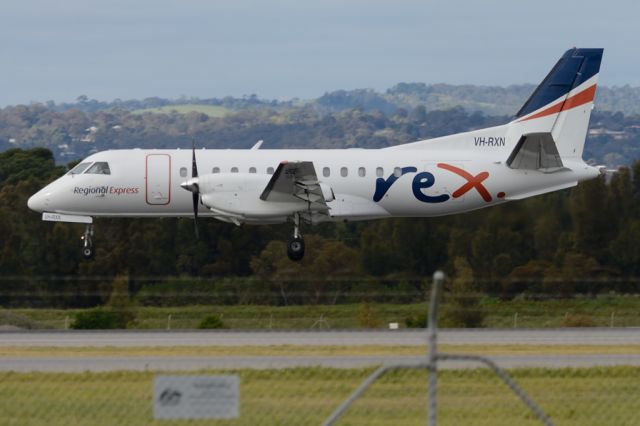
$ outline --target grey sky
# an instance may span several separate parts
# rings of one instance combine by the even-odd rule
[[[632,0],[594,1],[539,0],[534,2],[515,1],[343,0],[216,1],[196,0],[3,0],[0,4],[0,106],[46,100],[69,101],[82,94],[101,100],[126,99],[156,96],[175,98],[181,95],[203,97],[239,96],[254,93],[263,98],[311,98],[336,89],[371,88],[383,90],[399,82],[505,85],[517,83],[537,83],[565,50],[573,46],[606,48],[600,82],[607,85],[640,85],[639,31],[640,3]]]

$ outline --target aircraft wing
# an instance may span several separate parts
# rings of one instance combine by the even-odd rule
[[[281,202],[288,201],[295,201],[302,200],[308,202],[308,209],[316,211],[327,211],[328,209],[323,192],[312,162],[308,161],[286,162],[286,161],[281,162],[259,198],[265,201]]]

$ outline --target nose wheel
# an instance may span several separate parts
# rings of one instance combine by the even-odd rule
[[[85,260],[88,260],[93,258],[95,254],[95,250],[92,239],[93,235],[93,224],[86,224],[84,235],[80,238],[83,242],[82,251],[82,255]]]
[[[288,240],[287,247],[287,255],[291,261],[300,261],[304,257],[305,249],[305,245],[304,240],[299,230],[300,221],[299,214],[295,212],[294,217],[294,233],[292,238]]]

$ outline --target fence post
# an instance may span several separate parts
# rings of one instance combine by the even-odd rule
[[[443,272],[439,270],[433,274],[433,282],[431,292],[430,304],[428,316],[428,408],[428,426],[436,426],[437,418],[437,326],[437,313],[440,291],[445,277]]]

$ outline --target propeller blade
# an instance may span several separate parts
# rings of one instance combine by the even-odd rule
[[[197,166],[195,151],[195,139],[193,139],[192,142],[192,178],[198,177],[198,173]]]
[[[197,220],[198,216],[198,206],[199,196],[200,195],[193,191],[192,198],[193,203],[194,219],[195,233],[196,239],[199,239],[199,232]]]
[[[199,239],[199,232],[197,220],[198,216],[198,202],[200,197],[199,190],[199,186],[196,181],[192,186],[192,199],[193,205],[194,219],[195,233],[196,239]],[[195,149],[195,139],[192,139],[192,181],[195,177],[197,181],[198,174],[196,158]]]

